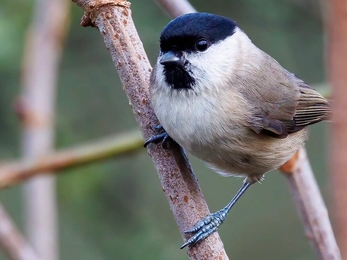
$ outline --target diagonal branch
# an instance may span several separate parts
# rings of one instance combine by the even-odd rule
[[[3,251],[10,260],[40,260],[36,254],[33,249],[24,238],[15,226],[11,218],[6,211],[2,204],[0,202],[0,245]]]
[[[280,170],[284,173],[288,180],[298,212],[302,220],[306,236],[310,241],[319,259],[326,260],[341,260],[340,254],[329,219],[328,213],[311,168],[305,149],[300,149],[289,162],[282,166]]]
[[[96,26],[99,30],[104,39],[106,46],[110,52],[114,63],[119,73],[125,91],[128,97],[136,119],[140,127],[143,134],[146,139],[154,134],[153,126],[157,125],[158,121],[150,105],[148,87],[151,67],[136,30],[131,15],[130,5],[127,1],[112,0],[72,0],[78,5],[83,8],[84,12],[81,24],[85,26],[90,25]],[[166,151],[158,146],[151,146],[148,150],[149,155],[151,156],[158,173],[162,186],[182,235],[184,230],[194,224],[202,217],[207,215],[209,211],[195,177],[187,160],[179,147],[173,146],[170,151]],[[223,245],[217,233],[213,233],[210,237],[203,241],[197,246],[189,249],[188,253],[191,259],[228,259],[224,250]]]

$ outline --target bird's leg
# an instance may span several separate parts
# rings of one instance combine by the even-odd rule
[[[161,125],[158,125],[154,127],[157,131],[164,131],[163,133],[156,135],[155,135],[151,137],[144,143],[144,147],[147,147],[150,143],[154,143],[157,144],[161,142],[162,146],[164,149],[168,149],[170,147],[169,143],[173,141],[173,140],[167,133]]]
[[[240,189],[230,202],[222,209],[216,212],[209,215],[203,219],[198,222],[194,227],[189,230],[187,230],[183,233],[193,233],[194,235],[186,242],[181,246],[181,249],[187,246],[193,246],[198,242],[204,239],[214,232],[218,230],[219,226],[224,222],[229,212],[234,205],[238,200],[244,193],[255,181],[249,181],[247,178]]]

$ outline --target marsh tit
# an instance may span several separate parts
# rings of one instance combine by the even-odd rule
[[[245,180],[241,188],[227,206],[203,219],[187,232],[194,235],[180,248],[193,245],[216,231],[223,222],[232,207],[249,186],[261,180],[265,173],[278,168],[288,161],[307,139],[307,126],[329,118],[331,111],[328,101],[320,94],[300,79],[282,67],[277,61],[254,45],[248,37],[233,20],[217,15],[205,13],[190,13],[172,20],[164,29],[160,37],[160,54],[151,75],[150,88],[150,99],[156,115],[165,132],[148,140],[145,145],[170,137],[188,152],[207,163],[215,171],[225,176],[244,176]]]

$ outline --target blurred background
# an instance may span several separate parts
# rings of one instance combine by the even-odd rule
[[[144,148],[137,153],[67,170],[57,176],[57,200],[59,232],[59,252],[61,260],[80,259],[88,260],[129,259],[161,259],[170,260],[187,259],[186,250],[179,250],[182,240],[150,158]],[[58,85],[56,95],[55,134],[55,146],[58,150],[104,137],[138,128],[109,54],[97,29],[79,26],[82,10],[75,5],[71,5],[69,26],[58,77]],[[223,1],[191,0],[192,5],[199,11],[211,12],[235,19],[256,45],[278,60],[285,67],[313,86],[325,86],[324,59],[324,40],[321,10],[318,1],[308,0],[263,0]],[[264,182],[251,188],[233,210],[219,232],[230,259],[258,259],[305,260],[316,259],[305,235],[285,179],[278,171],[267,175]],[[0,12],[0,161],[12,160],[21,156],[21,124],[14,110],[14,104],[21,92],[21,71],[25,39],[36,2],[29,0],[2,0]],[[132,15],[152,65],[158,54],[158,40],[161,30],[171,19],[152,0],[132,0]],[[242,179],[220,177],[195,158],[190,158],[211,211],[216,211],[226,205],[241,185]],[[321,123],[310,127],[310,138],[307,144],[308,153],[316,177],[328,208],[331,207],[327,171],[327,123]],[[0,191],[0,200],[23,232],[25,223],[22,184]],[[0,260],[6,258],[0,252]]]

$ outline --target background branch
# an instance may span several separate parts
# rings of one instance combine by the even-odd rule
[[[300,149],[291,160],[281,167],[281,171],[284,173],[288,180],[298,212],[302,220],[306,236],[310,241],[314,249],[318,259],[329,260],[340,260],[341,258],[339,249],[337,245],[329,219],[328,213],[311,168],[305,149]]]
[[[43,155],[37,158],[27,159],[22,161],[10,163],[4,163],[0,164],[0,189],[14,185],[26,180],[34,176],[44,174],[56,174],[52,171],[60,170],[93,162],[132,152],[136,150],[143,149],[143,138],[138,130],[125,134],[119,134],[114,137],[105,138],[99,141],[88,144],[78,146],[74,148],[69,148],[61,151],[46,155]]]
[[[54,145],[54,128],[55,90],[63,41],[67,27],[67,21],[69,13],[69,2],[66,0],[37,0],[34,12],[33,19],[28,32],[24,59],[22,83],[23,87],[23,93],[16,107],[22,121],[22,150],[23,158],[28,159],[37,158],[50,152]],[[55,180],[53,176],[45,176],[30,180],[23,187],[25,210],[25,226],[28,239],[33,246],[38,255],[43,259],[58,260],[58,237],[55,186]]]
[[[331,0],[329,1],[323,1],[326,10],[325,17],[325,27],[327,35],[327,46],[326,50],[327,54],[326,66],[328,71],[330,82],[332,86],[333,108],[333,113],[330,138],[330,152],[331,188],[334,202],[333,211],[335,219],[337,239],[339,243],[343,259],[347,259],[347,191],[347,176],[346,172],[347,166],[347,115],[346,111],[347,89],[347,11],[347,5],[345,0]]]
[[[0,202],[0,246],[2,247],[3,251],[10,260],[41,260],[36,254],[33,249],[20,233],[15,226],[11,218],[6,211],[2,204]]]
[[[167,14],[173,18],[183,15],[183,14],[196,12],[196,11],[192,5],[186,0],[174,0],[176,1],[168,0],[158,0],[154,1],[157,2],[163,9]]]
[[[107,48],[110,52],[114,63],[119,73],[125,91],[131,104],[136,119],[146,139],[154,134],[153,126],[159,123],[150,105],[148,87],[151,67],[136,30],[131,17],[131,11],[128,7],[129,3],[122,1],[104,1],[74,0],[75,3],[84,9],[85,14],[81,22],[82,25],[90,25],[91,23],[97,27],[103,36]],[[175,146],[169,151],[164,150],[159,146],[150,146],[148,151],[158,172],[161,183],[168,200],[175,219],[183,236],[183,231],[197,222],[200,218],[209,214],[209,211],[195,177],[188,162],[182,153],[179,147]],[[223,245],[217,233],[215,233],[207,239],[203,241],[197,246],[189,249],[188,253],[191,259],[228,259],[224,250]]]

